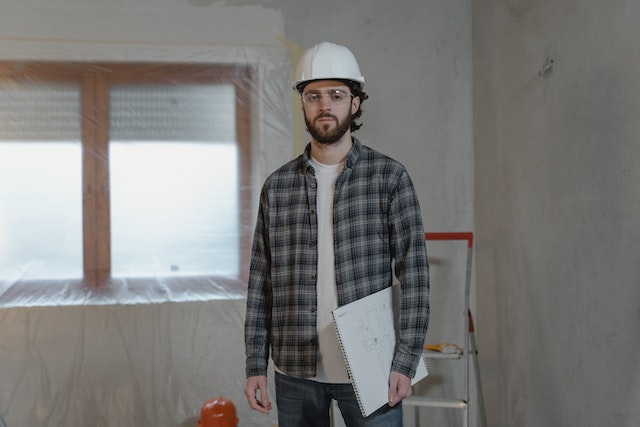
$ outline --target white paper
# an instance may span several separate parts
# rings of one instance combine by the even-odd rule
[[[395,349],[396,337],[393,307],[393,297],[392,286],[351,303],[340,307],[332,311],[334,322],[348,370],[351,376],[363,416],[368,416],[388,402],[388,384],[390,371]],[[415,376],[412,381],[412,385],[429,375],[425,359],[422,355]]]

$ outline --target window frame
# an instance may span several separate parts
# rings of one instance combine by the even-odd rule
[[[233,84],[235,91],[235,124],[238,149],[239,226],[238,233],[239,262],[237,278],[207,276],[166,278],[167,283],[190,288],[204,282],[214,281],[234,284],[247,282],[250,258],[251,236],[252,167],[251,162],[251,94],[253,87],[253,72],[250,66],[244,64],[178,63],[70,62],[0,61],[0,81],[40,81],[48,83],[76,83],[80,85],[82,165],[82,205],[83,277],[80,285],[93,289],[103,289],[121,279],[141,284],[147,283],[150,279],[112,278],[111,273],[111,221],[109,175],[109,89],[112,84],[191,84],[215,83]],[[57,280],[38,280],[21,282],[19,288],[26,290],[33,285],[35,290],[44,282],[56,282]]]

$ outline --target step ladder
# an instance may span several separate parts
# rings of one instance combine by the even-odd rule
[[[460,314],[464,317],[463,321],[464,329],[464,342],[459,352],[448,352],[429,350],[425,350],[424,354],[427,359],[457,360],[464,365],[463,386],[463,395],[453,398],[436,398],[420,395],[414,395],[403,400],[403,407],[425,407],[454,409],[463,411],[463,427],[469,427],[469,411],[470,395],[469,384],[470,360],[473,356],[475,363],[476,383],[479,406],[478,407],[481,417],[482,426],[486,427],[486,421],[478,365],[473,323],[470,308],[470,291],[473,243],[473,232],[434,232],[425,234],[425,240],[430,241],[467,241],[466,260],[466,275],[464,287],[464,307],[460,307]]]

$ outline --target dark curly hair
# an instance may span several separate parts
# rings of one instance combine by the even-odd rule
[[[362,84],[358,82],[350,80],[340,79],[335,79],[348,87],[349,87],[351,94],[355,97],[360,98],[360,104],[358,110],[352,115],[352,119],[350,127],[351,132],[356,131],[361,128],[362,124],[363,123],[357,124],[355,120],[360,118],[362,114],[362,105],[368,97],[367,93],[362,90]],[[311,82],[311,81],[300,83],[297,87],[298,92],[302,94],[307,84]]]
[[[348,86],[353,96],[360,98],[360,104],[358,109],[352,116],[352,120],[350,129],[352,133],[353,132],[359,129],[363,125],[356,123],[356,119],[360,118],[362,114],[362,104],[368,97],[367,93],[362,90],[362,85],[361,83],[348,80],[341,80],[344,84]]]

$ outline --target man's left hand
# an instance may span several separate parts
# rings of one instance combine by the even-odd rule
[[[397,372],[391,370],[389,378],[388,405],[392,407],[405,398],[411,396],[412,392],[411,383],[411,378]]]

